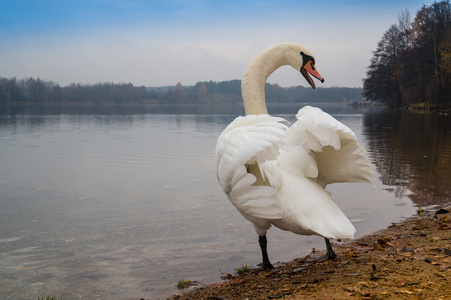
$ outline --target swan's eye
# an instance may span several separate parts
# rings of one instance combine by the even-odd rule
[[[303,62],[303,66],[305,66],[310,60],[313,66],[315,63],[315,61],[313,57],[304,53],[305,52],[300,52],[300,54],[302,57]]]

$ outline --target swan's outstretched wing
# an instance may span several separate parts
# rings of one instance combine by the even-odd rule
[[[264,178],[264,175],[249,171],[248,169],[259,170],[258,166],[268,160],[273,160],[278,156],[280,146],[287,128],[283,123],[286,120],[266,115],[250,115],[243,117],[237,117],[222,133],[218,139],[216,149],[217,177],[222,188],[229,198],[232,203],[238,208],[240,212],[253,216],[268,219],[274,219],[281,218],[282,214],[280,206],[274,196],[276,192],[275,188],[268,183],[257,183],[257,177]]]
[[[299,110],[297,117],[298,120],[291,126],[286,135],[286,139],[287,147],[302,146],[310,155],[313,159],[308,171],[303,173],[308,177],[315,178],[324,187],[328,184],[342,182],[369,182],[372,178],[372,172],[369,161],[366,156],[366,151],[359,143],[354,133],[346,126],[318,108],[307,106]]]

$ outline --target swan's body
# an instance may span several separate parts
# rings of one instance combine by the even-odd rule
[[[246,116],[236,118],[219,136],[216,149],[217,175],[221,186],[231,202],[245,218],[252,222],[258,235],[265,268],[272,268],[266,252],[266,234],[271,225],[301,235],[317,235],[325,238],[329,257],[335,257],[328,239],[352,239],[356,230],[325,189],[327,184],[339,182],[368,182],[371,177],[370,163],[365,157],[366,152],[350,129],[320,109],[308,106],[301,109],[296,116],[297,120],[291,127],[287,127],[287,122],[281,118],[269,116],[265,105],[264,86],[269,75],[282,65],[290,65],[302,72],[314,89],[314,84],[306,71],[323,81],[322,77],[315,71],[313,55],[305,48],[292,44],[282,44],[267,50],[255,58],[246,70],[242,83],[242,93]]]

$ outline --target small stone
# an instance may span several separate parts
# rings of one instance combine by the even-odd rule
[[[449,210],[441,208],[440,210],[439,208],[439,210],[434,213],[436,214],[445,214],[451,212]]]
[[[404,252],[414,252],[416,248],[410,247],[408,247],[404,246],[401,251]]]
[[[429,257],[425,258],[424,257],[424,261],[428,263],[432,263],[432,259]]]
[[[306,268],[296,268],[298,269],[294,269],[293,272],[294,273],[298,273],[304,270],[306,270]]]

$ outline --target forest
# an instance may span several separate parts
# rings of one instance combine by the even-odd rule
[[[179,82],[175,86],[155,87],[135,86],[131,84],[101,83],[90,85],[71,84],[62,88],[56,83],[39,79],[29,78],[21,79],[0,77],[0,103],[24,102],[31,103],[44,103],[48,102],[61,103],[111,103],[115,104],[126,103],[184,104],[233,104],[241,101],[241,80],[235,80],[216,82],[199,82],[193,86],[184,86]],[[267,102],[357,102],[362,100],[362,88],[343,88],[337,87],[313,89],[301,86],[285,88],[275,84],[266,84],[265,90]]]
[[[391,25],[383,35],[377,46],[369,65],[366,76],[363,81],[364,96],[369,99],[382,101],[393,108],[406,107],[426,107],[447,108],[451,106],[451,13],[449,1],[440,1],[428,6],[424,5],[417,13],[413,21],[410,20],[410,15],[407,10],[399,13],[398,18],[398,23]]]

